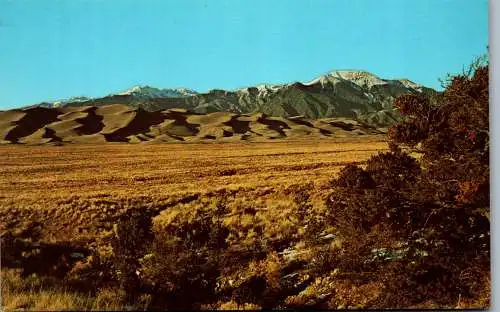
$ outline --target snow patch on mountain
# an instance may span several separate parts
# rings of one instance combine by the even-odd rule
[[[253,87],[249,87],[241,88],[234,90],[237,93],[245,95],[255,94],[259,97],[265,97],[274,93],[278,91],[284,87],[285,85],[264,84],[260,84]]]
[[[328,74],[316,78],[308,82],[304,83],[304,85],[308,86],[320,84],[323,88],[324,87],[329,84],[335,84],[341,81],[342,80],[338,78]]]
[[[142,98],[168,98],[185,97],[197,95],[198,93],[192,90],[184,88],[179,88],[173,89],[167,88],[163,89],[155,88],[147,86],[135,86],[127,90],[117,94],[118,95],[128,95],[137,97]]]
[[[405,87],[414,89],[422,91],[421,90],[423,89],[423,85],[418,84],[411,81],[407,79],[399,79],[398,81],[402,83]]]
[[[67,99],[59,100],[52,102],[51,105],[52,107],[56,107],[63,106],[68,103],[83,102],[87,102],[85,101],[91,100],[91,98],[83,96],[75,96],[77,97],[72,97]]]

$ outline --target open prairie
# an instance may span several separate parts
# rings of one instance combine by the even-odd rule
[[[255,192],[275,193],[291,185],[311,183],[319,189],[326,187],[328,182],[342,166],[353,162],[362,163],[372,155],[387,149],[387,144],[381,136],[345,140],[320,140],[293,142],[250,143],[162,144],[141,145],[119,144],[94,145],[38,146],[0,145],[0,211],[3,227],[10,227],[19,222],[31,221],[44,223],[42,231],[54,239],[75,239],[74,234],[85,232],[93,236],[99,234],[90,229],[80,229],[80,225],[86,227],[93,223],[93,230],[100,230],[104,224],[95,224],[102,216],[119,207],[121,202],[137,202],[158,208],[172,201],[224,192],[232,192],[243,200],[258,200]],[[32,216],[27,219],[21,216]]]
[[[299,178],[301,182],[312,181],[321,182],[329,179],[340,167],[352,162],[362,162],[375,153],[387,149],[387,144],[380,137],[370,140],[330,141],[274,142],[275,143],[183,144],[132,145],[127,144],[107,145],[71,145],[59,147],[47,146],[1,146],[1,167],[0,171],[2,200],[16,199],[21,200],[29,199],[40,200],[65,197],[72,195],[77,197],[114,196],[126,195],[128,197],[159,196],[170,195],[181,192],[202,192],[225,188],[252,187],[252,188],[296,183]]]
[[[230,209],[223,219],[240,237],[230,244],[234,246],[255,245],[253,232],[262,228],[266,240],[280,244],[300,234],[303,226],[298,214],[297,194],[303,189],[309,194],[313,209],[323,210],[325,198],[332,191],[328,183],[342,167],[349,163],[362,163],[377,152],[388,150],[383,136],[367,136],[362,138],[238,143],[105,144],[96,145],[82,144],[59,146],[0,145],[0,226],[3,233],[10,233],[19,240],[35,243],[42,252],[69,255],[81,246],[96,250],[102,259],[111,259],[114,253],[109,245],[119,218],[130,209],[137,208],[153,213],[155,224],[162,224],[178,213],[182,220],[190,220],[185,214],[198,214],[200,210],[222,202]],[[55,310],[65,308],[87,309],[122,308],[116,300],[117,293],[113,290],[111,299],[101,298],[101,292],[91,300],[80,298],[76,293],[63,298],[56,297],[66,292],[54,286],[35,286],[46,282],[43,278],[32,285],[25,279],[19,279],[15,262],[6,261],[8,268],[2,274],[5,284],[2,289],[5,307],[12,310],[21,307]],[[43,276],[38,266],[53,265],[46,255],[31,269]],[[66,251],[50,251],[51,246],[72,246]],[[34,291],[34,287],[43,288],[45,292]]]

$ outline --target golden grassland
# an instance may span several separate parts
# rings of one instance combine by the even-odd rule
[[[14,145],[0,146],[0,186],[1,202],[47,201],[69,197],[82,198],[111,197],[126,198],[146,197],[157,198],[182,193],[200,193],[221,189],[254,188],[267,187],[313,181],[320,182],[330,179],[334,173],[347,163],[364,161],[378,151],[387,150],[387,145],[382,139],[359,140],[352,142],[339,140],[260,143],[242,143],[220,144],[215,143],[197,144],[133,145],[126,144],[47,146],[22,146]]]
[[[366,161],[371,155],[387,150],[387,143],[381,137],[368,137],[362,139],[270,142],[266,143],[230,143],[132,145],[128,144],[43,146],[0,145],[0,222],[2,231],[10,230],[21,236],[36,232],[40,241],[51,242],[83,241],[94,246],[101,246],[109,235],[119,214],[132,206],[140,205],[158,211],[188,211],[223,195],[229,199],[233,215],[224,221],[246,232],[258,222],[266,226],[266,235],[277,237],[293,234],[286,231],[296,231],[291,210],[294,206],[293,195],[289,190],[295,185],[309,185],[314,205],[322,206],[329,189],[328,182],[346,163]],[[105,300],[113,309],[112,299],[101,300],[100,296],[114,297],[104,288],[98,297],[88,298],[58,289],[44,287],[32,281],[21,279],[14,269],[4,269],[2,273],[3,306],[9,308],[57,309],[62,308],[103,309]],[[243,214],[244,209],[251,206],[261,210],[253,216]]]
[[[216,196],[218,192],[231,191],[234,197],[243,201],[267,200],[272,204],[280,203],[276,195],[290,185],[313,183],[319,194],[328,187],[328,182],[346,163],[366,161],[371,155],[387,149],[387,143],[378,138],[353,141],[340,140],[260,143],[132,145],[128,144],[47,146],[0,146],[0,212],[2,216],[2,227],[33,221],[47,224],[41,230],[52,240],[76,239],[80,236],[98,235],[99,230],[111,223],[102,221],[125,209],[129,205],[141,204],[161,210],[178,202],[192,198]],[[282,199],[285,203],[292,199],[286,196]],[[323,201],[319,197],[318,204]]]

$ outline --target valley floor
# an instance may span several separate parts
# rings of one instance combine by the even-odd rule
[[[230,248],[252,246],[257,238],[270,244],[283,245],[277,251],[299,245],[306,227],[300,217],[301,194],[306,194],[311,213],[320,215],[325,206],[325,200],[331,191],[330,181],[344,165],[355,162],[361,164],[373,155],[389,149],[383,136],[367,136],[356,139],[278,141],[259,143],[225,143],[153,144],[149,145],[123,144],[44,146],[10,145],[0,146],[0,228],[25,244],[52,244],[83,245],[99,252],[101,258],[111,257],[109,243],[120,215],[134,206],[153,211],[154,222],[157,226],[178,218],[188,221],[191,210],[196,215],[211,208],[214,202],[223,202],[227,210],[222,222],[236,235]],[[22,307],[45,309],[120,308],[105,305],[106,295],[115,296],[113,291],[102,289],[94,297],[90,298],[52,286],[45,290],[41,285],[45,280],[21,279],[16,268],[2,271],[4,306],[11,309]],[[255,237],[253,230],[262,229],[262,237]],[[237,274],[250,274],[248,268]],[[243,262],[243,269],[254,264]],[[299,277],[306,276],[304,272],[299,271]],[[326,237],[333,235],[325,232]]]
[[[123,198],[149,197],[153,198],[188,192],[204,192],[227,189],[269,187],[312,182],[320,184],[329,180],[343,166],[352,162],[362,162],[379,151],[387,150],[387,144],[381,135],[356,139],[281,141],[262,143],[206,143],[138,145],[121,143],[96,145],[82,144],[71,144],[63,146],[42,146],[8,145],[0,146],[0,203],[47,202],[70,198],[118,197]]]
[[[376,136],[357,139],[294,141],[278,141],[267,143],[253,143],[159,144],[149,145],[119,144],[47,146],[0,145],[0,213],[4,228],[6,222],[29,222],[24,216],[28,216],[33,221],[46,221],[43,231],[51,240],[75,239],[81,236],[92,237],[107,225],[101,223],[103,216],[118,213],[117,208],[127,203],[161,207],[192,196],[212,197],[221,192],[231,192],[236,199],[253,201],[265,199],[258,193],[265,192],[272,206],[276,201],[274,194],[292,185],[305,185],[311,182],[320,194],[322,189],[328,190],[328,183],[342,167],[349,163],[365,161],[377,152],[387,150],[387,145],[383,137]],[[292,199],[282,198],[286,202]]]

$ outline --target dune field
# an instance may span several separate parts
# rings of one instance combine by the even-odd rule
[[[55,108],[36,107],[9,111],[0,111],[0,143],[15,143],[38,144],[130,142],[128,143],[200,142],[209,141],[232,142],[245,141],[254,142],[278,139],[294,139],[306,137],[325,138],[354,137],[362,135],[374,135],[384,133],[381,129],[347,118],[327,118],[312,120],[297,116],[293,118],[271,117],[262,113],[242,114],[223,112],[215,112],[207,114],[199,114],[182,109],[169,109],[162,111],[151,112],[118,104],[99,106],[86,106]]]

